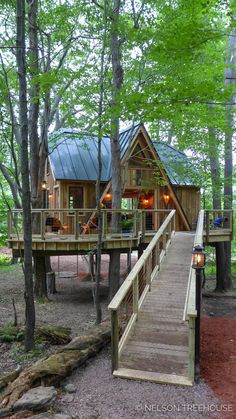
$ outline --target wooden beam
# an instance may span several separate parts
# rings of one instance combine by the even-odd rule
[[[121,368],[112,372],[115,377],[137,380],[149,381],[157,383],[166,384],[170,384],[188,386],[192,386],[193,383],[188,379],[188,377],[171,374],[164,374],[146,371],[143,371],[132,369]]]

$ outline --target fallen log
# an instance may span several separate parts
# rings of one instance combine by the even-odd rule
[[[6,374],[2,377],[0,379],[0,390],[1,390],[5,387],[10,383],[14,381],[19,375],[21,371],[21,369],[19,366],[18,368],[11,372]]]
[[[27,369],[21,372],[19,376],[6,390],[0,405],[1,408],[12,409],[17,400],[29,389],[38,385],[50,385],[54,384],[58,385],[59,382],[70,374],[76,368],[82,365],[91,357],[96,355],[100,350],[103,347],[109,343],[111,338],[110,322],[104,322],[100,325],[95,327],[83,335],[73,340],[66,346],[58,352],[46,358],[40,360]]]
[[[53,345],[68,344],[71,340],[71,329],[66,327],[51,325],[43,325],[36,327],[35,335],[36,339],[41,339],[45,340]]]

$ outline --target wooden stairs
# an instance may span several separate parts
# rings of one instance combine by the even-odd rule
[[[130,334],[119,356],[119,366],[112,372],[116,377],[120,377],[141,380],[146,380],[161,383],[168,383],[184,385],[192,385],[192,381],[189,378],[188,368],[189,354],[189,323],[183,320],[184,307],[188,284],[190,265],[191,267],[191,253],[194,242],[195,233],[187,232],[178,232],[173,236],[171,245],[168,250],[167,254],[163,260],[160,271],[156,273],[151,285],[151,292],[148,292],[139,310],[137,318]]]

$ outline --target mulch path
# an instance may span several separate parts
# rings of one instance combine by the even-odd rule
[[[203,317],[201,323],[201,375],[211,388],[217,397],[222,400],[222,403],[228,405],[228,417],[231,419],[236,419],[236,318],[230,317]]]

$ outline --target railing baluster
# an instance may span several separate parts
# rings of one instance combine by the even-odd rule
[[[165,229],[162,236],[163,249],[166,255],[166,229]]]
[[[138,311],[139,293],[139,275],[136,275],[133,281],[133,313],[138,315]]]

